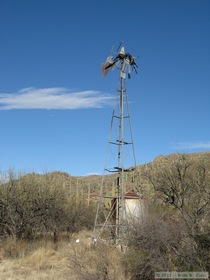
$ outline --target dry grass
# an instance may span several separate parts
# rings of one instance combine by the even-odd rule
[[[2,245],[1,254],[0,275],[0,279],[11,280],[38,280],[59,279],[63,280],[72,279],[68,277],[67,258],[63,252],[63,248],[61,248],[65,245],[61,243],[59,249],[55,251],[53,247],[53,243],[50,242],[42,244],[38,243],[34,244],[27,244],[23,242],[8,240]],[[11,248],[9,248],[9,241],[10,241]]]
[[[113,280],[115,279],[124,280],[123,274],[121,272],[122,269],[120,255],[116,249],[110,247],[106,244],[100,244],[95,247],[90,241],[91,237],[90,233],[84,231],[74,236],[73,236],[70,242],[66,241],[59,241],[57,250],[55,250],[53,242],[48,241],[48,242],[41,241],[28,244],[28,243],[21,241],[16,241],[9,239],[1,243],[0,254],[0,279],[9,280],[80,280],[87,279],[85,280],[106,279]],[[79,244],[74,241],[79,238],[80,240]]]

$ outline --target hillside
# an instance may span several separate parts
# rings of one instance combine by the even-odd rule
[[[90,192],[90,196],[94,201],[99,194],[100,187],[102,182],[102,175],[77,176],[72,176],[67,173],[56,171],[58,172],[54,172],[42,175],[34,174],[29,174],[26,176],[49,176],[52,178],[56,178],[60,183],[71,191],[76,190],[84,196],[88,196],[88,192]],[[143,195],[147,195],[147,189],[149,184],[147,179],[142,174],[146,169],[160,165],[165,165],[163,164],[169,163],[173,164],[173,163],[178,157],[183,156],[188,160],[196,162],[203,160],[205,160],[207,166],[210,173],[210,152],[202,152],[200,153],[178,154],[176,153],[163,156],[163,155],[158,156],[151,162],[137,166],[138,176],[139,176],[138,180],[139,180],[140,189]],[[104,188],[102,188],[107,190],[107,194],[112,192],[114,187],[116,186],[117,174],[106,175],[103,182]],[[126,191],[130,191],[136,188],[136,175],[133,171],[125,173],[125,187]]]
[[[60,187],[65,188],[69,192],[69,196],[73,196],[79,200],[87,201],[88,202],[97,200],[102,182],[102,175],[76,176],[71,175],[65,172],[60,171],[56,171],[44,174],[30,173],[21,177],[28,180],[29,182],[40,181],[44,178],[49,181],[53,182]],[[147,179],[144,175],[145,171],[152,167],[153,171],[157,166],[163,165],[167,163],[173,163],[176,159],[182,155],[188,160],[196,162],[198,161],[205,160],[209,171],[210,169],[210,152],[203,152],[201,153],[179,154],[170,154],[165,156],[161,155],[156,157],[153,161],[146,164],[138,165],[137,168],[137,174],[132,171],[125,173],[125,192],[135,190],[138,192],[140,188],[141,194],[149,198],[151,193],[150,184]],[[117,174],[106,175],[103,180],[103,188],[104,194],[109,195],[113,194],[116,188]],[[136,177],[138,175],[138,183]]]

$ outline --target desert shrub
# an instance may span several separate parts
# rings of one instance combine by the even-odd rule
[[[127,250],[124,259],[124,263],[127,270],[130,275],[132,280],[136,280],[138,279],[145,280],[154,279],[154,273],[158,271],[174,271],[174,261],[172,252],[172,248],[176,246],[179,242],[180,234],[180,230],[179,223],[172,219],[170,215],[162,213],[158,211],[158,207],[152,206],[148,206],[148,210],[147,214],[145,218],[139,221],[135,219],[129,225],[126,236],[127,244]]]
[[[95,205],[87,206],[88,205],[83,205],[81,204],[77,206],[72,203],[69,208],[68,210],[67,227],[69,233],[72,233],[80,231],[84,229],[92,229],[94,225],[95,213]]]
[[[143,179],[153,186],[154,192],[152,204],[149,208],[148,216],[144,220],[136,221],[128,231],[128,250],[126,254],[125,261],[128,270],[131,274],[133,279],[151,279],[151,275],[156,271],[171,271],[175,270],[184,271],[210,271],[210,241],[209,237],[210,227],[209,219],[210,209],[210,187],[209,183],[210,177],[209,172],[210,160],[208,156],[204,157],[197,155],[190,156],[182,155],[174,155],[167,158],[163,157],[148,165],[142,173]]]
[[[156,194],[159,199],[162,200],[164,206],[171,210],[172,215],[178,219],[181,225],[180,232],[181,230],[180,243],[174,251],[177,255],[176,264],[180,269],[189,270],[195,269],[203,271],[210,270],[209,262],[210,264],[210,241],[209,237],[210,227],[209,219],[210,211],[210,172],[209,174],[210,158],[208,153],[206,154],[194,154],[190,155],[180,154],[172,155],[169,157],[163,158],[153,162],[147,169],[144,175],[153,186]]]
[[[37,232],[48,231],[54,228],[61,228],[66,217],[65,212],[67,203],[67,199],[65,194],[65,190],[61,188],[53,181],[46,177],[41,177],[37,175],[33,175],[29,176],[25,176],[17,179],[10,177],[8,183],[0,185],[0,211],[1,234],[7,236],[12,236],[15,238],[19,238],[32,239]]]
[[[55,241],[59,233],[68,229],[71,232],[77,231],[83,228],[89,228],[93,226],[93,207],[89,207],[85,204],[77,205],[74,198],[69,199],[69,194],[63,180],[66,180],[66,176],[60,176],[60,173],[46,174],[45,175],[31,174],[24,176],[18,177],[12,172],[10,171],[8,183],[0,184],[0,236],[5,237],[10,236],[14,238],[31,240],[39,236],[43,236],[51,232],[55,232]]]
[[[120,253],[114,247],[110,247],[109,245],[104,243],[100,243],[96,246],[88,244],[83,241],[77,244],[72,244],[67,253],[68,261],[68,266],[70,269],[72,276],[72,272],[75,278],[71,278],[69,275],[69,279],[86,280],[115,280],[122,279],[120,280],[127,279],[124,275],[124,270],[122,266]]]

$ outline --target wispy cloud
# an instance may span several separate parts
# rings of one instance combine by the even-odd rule
[[[173,149],[182,150],[188,150],[205,149],[210,149],[210,141],[199,141],[195,142],[183,142],[171,145]]]
[[[73,92],[71,90],[64,88],[43,88],[39,89],[33,88],[26,88],[14,93],[0,93],[0,110],[25,109],[73,109],[96,108],[101,108],[107,105],[109,105],[113,98],[111,95],[91,90],[87,91],[83,91]]]
[[[97,172],[90,172],[92,173],[87,173],[84,175],[82,176],[96,176],[103,175]]]

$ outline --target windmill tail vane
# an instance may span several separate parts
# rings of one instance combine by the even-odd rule
[[[138,67],[135,61],[135,58],[129,53],[127,52],[126,54],[124,47],[121,47],[115,58],[112,56],[111,55],[107,57],[106,61],[102,64],[102,75],[104,78],[111,69],[114,70],[121,62],[120,70],[120,74],[121,78],[126,78],[126,69],[128,66],[128,78],[131,78],[130,73],[134,71],[136,73],[137,73],[137,69]]]

